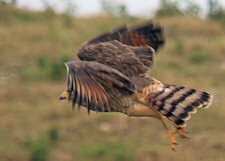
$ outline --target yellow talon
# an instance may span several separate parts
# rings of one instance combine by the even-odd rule
[[[168,131],[169,140],[170,146],[173,151],[175,151],[175,145],[177,145],[177,144],[173,136],[175,133],[170,131]]]
[[[162,118],[160,119],[168,135],[169,139],[170,146],[173,151],[177,151],[175,149],[175,145],[178,145],[175,140],[173,136],[173,135],[177,133],[177,130],[172,132],[173,131],[170,131],[166,125],[166,124],[163,120]]]
[[[177,128],[177,130],[176,130],[179,134],[181,137],[186,138],[190,138],[186,135],[187,133],[187,131],[185,129],[181,128]]]
[[[188,133],[185,129],[174,124],[172,125],[177,129],[173,132],[176,133],[178,133],[181,137],[189,139],[189,138],[186,134]]]

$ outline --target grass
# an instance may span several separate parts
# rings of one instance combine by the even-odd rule
[[[27,81],[37,81],[49,79],[52,81],[59,81],[66,76],[66,72],[64,68],[65,66],[65,62],[69,61],[69,58],[65,55],[61,55],[63,56],[60,56],[58,61],[55,61],[50,58],[47,56],[40,56],[37,60],[37,61],[33,63],[29,63],[25,66],[19,70],[19,76],[22,80]]]
[[[64,15],[58,15],[48,12],[39,13],[9,8],[0,8],[0,33],[1,37],[0,44],[0,133],[0,160],[11,161],[42,160],[57,161],[66,160],[70,161],[79,160],[125,160],[144,161],[155,160],[159,161],[174,160],[184,161],[207,160],[224,160],[225,141],[224,136],[225,130],[223,126],[225,122],[224,97],[225,83],[224,52],[225,34],[224,27],[218,22],[190,17],[167,17],[155,19],[156,23],[160,24],[164,27],[166,36],[166,46],[159,51],[156,60],[156,66],[148,73],[152,76],[165,83],[176,84],[211,92],[214,96],[214,101],[210,109],[198,111],[188,123],[187,129],[190,133],[191,140],[185,140],[176,136],[179,145],[176,153],[169,148],[167,136],[160,122],[154,119],[134,119],[118,113],[98,114],[92,112],[88,117],[86,109],[72,111],[68,102],[58,102],[59,95],[66,87],[66,69],[63,62],[76,59],[76,52],[81,44],[86,40],[97,34],[110,30],[125,23],[133,25],[145,22],[147,20],[135,18],[123,18],[100,16],[89,18],[74,18],[70,19]]]
[[[45,139],[41,138],[36,139],[38,140],[30,140],[26,142],[26,144],[29,149],[30,153],[30,157],[31,161],[45,161],[49,158],[50,152],[50,150],[47,144]]]
[[[81,145],[80,150],[78,150],[78,152],[79,160],[83,160],[88,161],[88,160],[92,161],[94,158],[94,160],[107,161],[115,161],[132,160],[134,159],[134,155],[135,151],[133,151],[131,147],[129,148],[125,145],[124,144],[122,141],[110,142],[106,140],[103,140],[98,143],[86,143]]]
[[[209,63],[212,61],[213,61],[210,56],[207,55],[207,54],[200,51],[195,51],[197,52],[191,53],[190,54],[188,57],[188,61],[193,64],[196,64]]]
[[[49,130],[48,136],[51,142],[52,141],[54,143],[56,143],[59,139],[59,135],[58,128],[56,127],[51,127]]]

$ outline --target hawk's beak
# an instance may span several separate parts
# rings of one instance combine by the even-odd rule
[[[59,100],[61,101],[65,99],[68,99],[69,97],[69,93],[67,92],[63,92],[60,96]]]
[[[67,98],[61,95],[60,96],[59,100],[61,101]]]

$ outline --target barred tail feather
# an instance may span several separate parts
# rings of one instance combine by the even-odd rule
[[[212,95],[206,92],[200,91],[198,91],[194,89],[189,89],[184,87],[172,85],[164,84],[164,88],[160,91],[155,93],[152,93],[146,98],[150,105],[152,106],[163,115],[178,126],[184,127],[186,125],[186,121],[190,119],[192,114],[197,112],[197,108],[207,108],[211,105],[213,97]]]

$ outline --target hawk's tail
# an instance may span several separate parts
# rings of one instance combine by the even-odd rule
[[[194,89],[190,89],[173,85],[169,85],[165,84],[160,92],[152,93],[146,97],[146,101],[158,111],[167,118],[178,126],[183,127],[186,125],[186,121],[190,119],[191,115],[189,114],[195,113],[197,112],[197,108],[205,108],[209,107],[212,101],[213,97],[212,95],[206,92],[200,91],[198,91]]]

